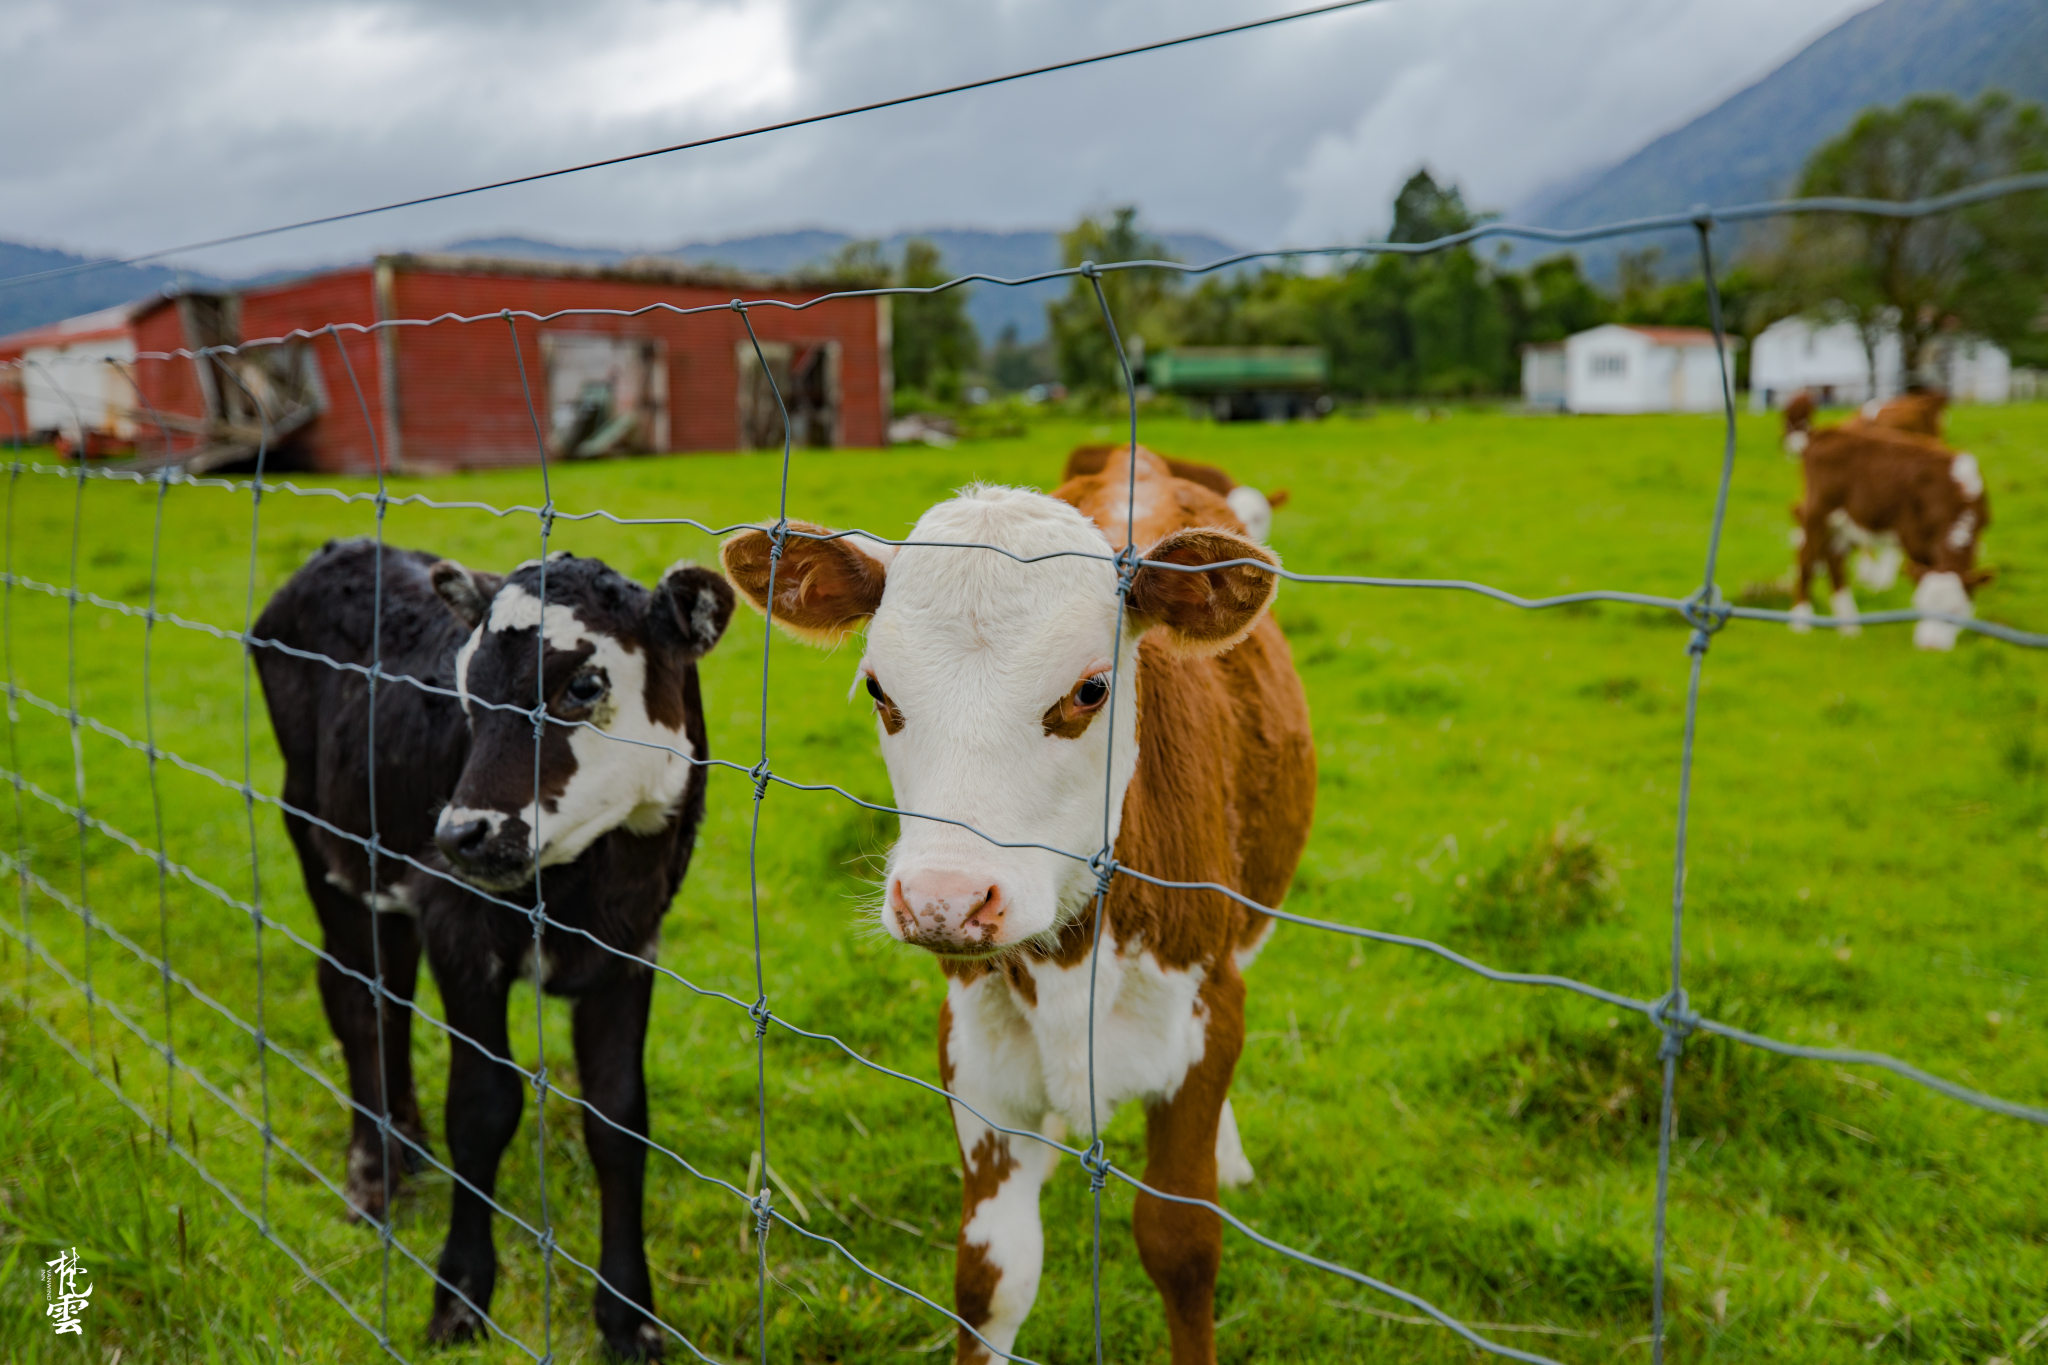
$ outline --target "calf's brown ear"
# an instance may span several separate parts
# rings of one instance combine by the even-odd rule
[[[1141,567],[1133,579],[1126,605],[1137,630],[1158,629],[1176,652],[1195,655],[1218,654],[1245,638],[1276,595],[1278,559],[1269,549],[1233,532],[1206,527],[1173,531],[1144,552],[1143,559],[1185,568]]]
[[[673,632],[684,650],[693,659],[709,652],[724,633],[734,607],[734,593],[728,582],[716,572],[687,562],[679,562],[664,573],[649,606],[650,623],[663,634]]]
[[[769,580],[773,561],[772,619],[794,638],[821,647],[835,646],[861,627],[880,605],[886,580],[887,562],[857,546],[850,537],[822,541],[815,537],[832,534],[823,527],[792,522],[778,563],[771,560],[772,542],[769,532],[757,529],[731,536],[721,547],[721,560],[727,578],[755,610],[770,613]]]
[[[496,585],[487,594],[475,575],[454,560],[441,559],[429,568],[429,577],[435,591],[455,615],[473,630],[483,621]]]

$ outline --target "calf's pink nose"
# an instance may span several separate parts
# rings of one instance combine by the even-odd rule
[[[919,872],[892,880],[887,906],[899,935],[907,942],[938,951],[994,947],[998,944],[1006,906],[999,887],[983,877],[947,872]]]

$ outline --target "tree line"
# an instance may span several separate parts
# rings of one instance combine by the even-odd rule
[[[1191,280],[1183,271],[1143,268],[1107,273],[1098,281],[1127,346],[1149,351],[1178,346],[1317,346],[1327,353],[1333,392],[1362,400],[1479,397],[1517,390],[1522,345],[1555,341],[1604,322],[1704,327],[1710,324],[1708,293],[1695,262],[1665,262],[1655,247],[1620,253],[1611,284],[1597,284],[1569,251],[1522,265],[1499,243],[1461,245],[1421,255],[1363,251],[1330,264],[1293,259]],[[1734,262],[1717,274],[1726,326],[1749,337],[1779,318],[1798,314],[1856,325],[1874,357],[1879,336],[1896,328],[1910,367],[1945,333],[1962,331],[2004,345],[2017,363],[2048,366],[2048,191],[2033,191],[1914,221],[1853,213],[1810,214],[1731,233]],[[1946,95],[1916,95],[1895,106],[1871,109],[1811,154],[1792,193],[1901,201],[1932,197],[1987,180],[2048,169],[2048,119],[2041,108],[1991,91],[1968,103]],[[1122,381],[1092,281],[1078,278],[1047,308],[1048,336],[1032,347],[1007,334],[985,350],[965,311],[965,289],[895,299],[893,317],[895,382],[910,400],[952,403],[975,383],[1006,390],[1053,378],[1079,392],[1114,393]],[[1422,169],[1404,184],[1393,202],[1389,243],[1418,244],[1463,232],[1491,218],[1469,208],[1460,190]],[[1060,237],[1065,264],[1174,259],[1132,206],[1083,219]],[[949,277],[937,248],[914,240],[892,269],[871,242],[851,246],[832,264],[833,279],[929,286]]]

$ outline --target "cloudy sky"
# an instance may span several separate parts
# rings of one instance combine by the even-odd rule
[[[1138,202],[1152,222],[1261,246],[1355,240],[1384,228],[1391,191],[1420,163],[1456,179],[1477,204],[1508,209],[1558,179],[1612,162],[1748,84],[1870,0],[1384,0],[1361,9],[913,106],[189,257],[187,263],[231,274],[506,231],[595,244],[648,247],[805,225],[879,234],[908,227],[1046,227],[1115,203]],[[0,34],[0,117],[12,131],[0,169],[0,238],[123,255],[543,169],[1257,17],[1289,8],[1288,0],[579,0],[572,4],[534,0],[10,0]]]

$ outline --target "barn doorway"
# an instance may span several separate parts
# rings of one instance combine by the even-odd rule
[[[541,335],[541,351],[546,372],[551,454],[559,458],[596,458],[608,455],[665,451],[669,443],[665,345],[658,339],[573,332],[549,332]]]
[[[783,415],[776,395],[779,390],[788,411],[790,444],[795,447],[826,448],[840,445],[840,343],[836,341],[808,342],[760,342],[758,356],[753,341],[738,342],[740,444],[742,449],[776,449],[783,444]]]

